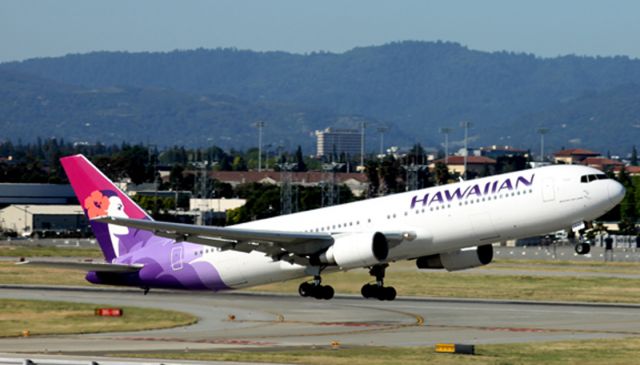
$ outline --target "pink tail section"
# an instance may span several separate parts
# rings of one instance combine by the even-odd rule
[[[83,155],[76,155],[62,158],[61,162],[81,206],[89,219],[100,216],[112,216],[151,220],[150,216],[119,189]],[[107,260],[110,261],[119,256],[122,250],[118,237],[127,232],[120,232],[117,227],[109,227],[104,223],[91,222],[91,226]]]

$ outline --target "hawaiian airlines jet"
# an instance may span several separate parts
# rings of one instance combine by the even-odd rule
[[[24,264],[73,267],[88,271],[87,280],[97,284],[136,286],[147,291],[151,288],[173,288],[216,291],[242,288],[297,278],[314,277],[299,286],[299,295],[329,300],[335,293],[331,286],[322,284],[321,273],[367,267],[376,282],[363,285],[361,293],[364,297],[391,301],[397,296],[394,287],[384,287],[385,268],[391,263],[401,260],[415,260],[419,269],[460,270],[489,264],[493,256],[492,243],[565,229],[599,217],[618,204],[626,193],[623,186],[596,169],[573,165],[557,165],[504,174],[250,222],[228,227],[199,226],[155,221],[82,155],[64,157],[61,161],[104,255],[107,263],[69,263],[33,261]],[[580,253],[588,252],[589,245],[581,244],[575,248]]]

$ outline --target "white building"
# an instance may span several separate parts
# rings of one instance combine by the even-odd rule
[[[220,212],[225,212],[231,209],[235,209],[245,205],[247,199],[190,199],[189,201],[190,211],[199,211],[203,212],[207,211]]]
[[[88,222],[82,209],[77,205],[11,205],[0,210],[0,228],[5,231],[13,231],[20,235],[29,234],[33,232],[56,231],[75,231],[79,230],[84,231],[88,229]]]
[[[328,128],[322,131],[316,131],[315,133],[317,140],[317,157],[327,156],[333,154],[334,152],[339,155],[344,153],[350,156],[359,156],[361,152],[361,132],[353,129],[340,129]]]

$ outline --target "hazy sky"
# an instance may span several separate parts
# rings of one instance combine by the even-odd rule
[[[523,1],[507,0],[380,1],[374,0],[325,0],[319,1],[285,0],[172,1],[162,0],[0,0],[0,62],[99,50],[166,51],[177,49],[228,47],[258,50],[281,50],[299,53],[321,50],[339,52],[358,46],[374,45],[401,40],[440,40],[455,41],[476,50],[504,50],[533,53],[542,56],[554,56],[568,54],[591,55],[625,55],[640,59],[640,1],[550,0]]]

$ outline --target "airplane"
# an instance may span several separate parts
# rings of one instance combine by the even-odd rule
[[[85,279],[95,284],[141,287],[145,294],[152,288],[162,288],[216,291],[238,289],[299,278],[314,277],[301,283],[298,289],[300,296],[331,300],[335,289],[322,283],[322,273],[367,268],[376,281],[362,285],[361,293],[364,298],[394,300],[397,294],[393,287],[383,285],[388,264],[402,260],[415,260],[418,269],[462,270],[489,264],[494,256],[492,243],[537,235],[581,225],[602,215],[621,202],[625,194],[624,186],[593,168],[575,165],[555,165],[508,173],[265,219],[225,227],[203,226],[155,221],[127,195],[121,191],[83,155],[63,157],[61,162],[105,257],[105,263],[81,262],[26,261],[22,264],[66,267],[88,271]],[[589,245],[582,242],[575,247],[578,253],[588,253]]]

